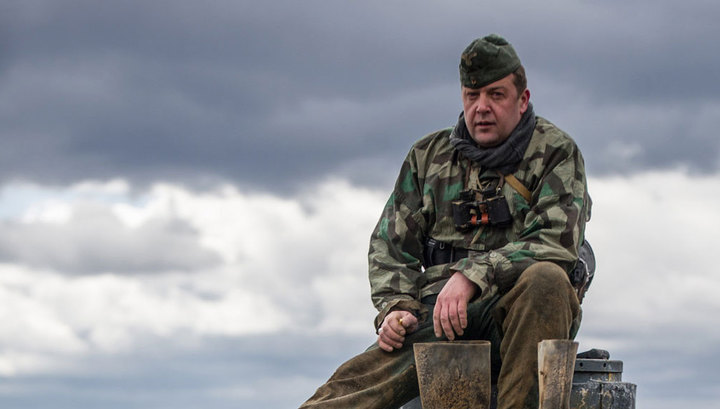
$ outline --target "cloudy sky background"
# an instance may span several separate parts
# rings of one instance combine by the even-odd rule
[[[341,363],[374,340],[366,271],[367,241],[408,147],[422,135],[453,124],[461,109],[457,71],[458,55],[473,38],[497,31],[513,42],[527,69],[535,110],[572,134],[584,152],[595,209],[587,232],[599,258],[596,282],[586,299],[580,349],[605,348],[625,363],[624,380],[638,384],[638,409],[720,408],[720,296],[720,277],[714,269],[716,234],[720,229],[720,141],[713,125],[720,116],[720,59],[717,55],[719,3],[712,1],[551,1],[541,2],[318,1],[136,1],[10,0],[0,3],[0,388],[0,406],[10,408],[296,408]]]

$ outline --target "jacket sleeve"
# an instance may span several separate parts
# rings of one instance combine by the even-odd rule
[[[371,236],[369,254],[369,277],[372,301],[379,312],[375,320],[376,330],[381,325],[386,315],[391,311],[397,309],[409,311],[422,319],[428,313],[419,300],[419,290],[424,284],[425,278],[422,272],[423,241],[428,223],[423,207],[423,195],[418,178],[417,161],[412,150],[404,162],[392,193]]]
[[[450,266],[450,271],[462,273],[481,288],[481,298],[486,299],[499,291],[501,293],[507,292],[515,283],[521,273],[532,264],[541,261],[550,261],[556,263],[567,271],[571,271],[578,259],[578,251],[584,236],[585,223],[588,219],[591,205],[587,190],[583,159],[574,142],[570,148],[557,148],[545,154],[539,180],[532,192],[532,198],[516,239],[501,247],[488,252],[474,253]]]

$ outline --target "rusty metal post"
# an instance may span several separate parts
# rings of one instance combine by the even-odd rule
[[[491,380],[490,341],[451,341],[446,342],[416,343],[414,347],[421,401],[423,409],[464,409],[469,408],[486,409],[490,408],[491,390]]]
[[[569,409],[570,397],[575,361],[578,347],[577,343],[570,340],[543,340],[538,345],[538,369],[539,391],[539,409]]]

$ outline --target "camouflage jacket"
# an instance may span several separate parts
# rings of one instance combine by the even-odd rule
[[[500,177],[497,172],[479,169],[478,165],[460,155],[449,142],[450,128],[427,135],[415,143],[405,160],[394,188],[371,238],[369,256],[369,274],[372,300],[379,313],[375,320],[376,329],[381,324],[386,314],[394,309],[408,310],[423,316],[426,310],[420,302],[421,298],[438,293],[453,273],[460,272],[479,286],[481,300],[508,291],[526,268],[538,261],[552,261],[570,272],[578,258],[578,249],[583,239],[585,223],[589,219],[591,203],[587,190],[583,158],[574,141],[565,133],[543,118],[537,117],[536,126],[523,159],[514,175],[531,193],[531,202],[526,201],[521,194],[506,182],[499,191],[507,200],[513,220],[509,227],[481,226],[462,233],[455,228],[451,204],[463,190],[488,183],[499,183]],[[468,256],[452,263],[423,268],[423,244],[430,237],[469,250]]]

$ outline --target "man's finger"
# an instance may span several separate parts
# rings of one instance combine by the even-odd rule
[[[404,340],[404,336],[396,332],[391,328],[387,328],[382,332],[381,336],[389,342],[391,341],[397,343],[402,343]]]
[[[449,310],[446,306],[442,311],[440,317],[440,322],[444,332],[446,336],[450,341],[454,340],[455,334],[452,327],[449,316]]]
[[[399,318],[389,318],[386,323],[387,326],[393,331],[398,334],[402,336],[404,336],[406,332],[405,328]]]
[[[400,325],[404,331],[404,336],[413,332],[417,329],[418,321],[416,317],[411,313],[407,312],[402,314],[397,320]]]
[[[406,334],[411,333],[417,330],[418,324],[418,319],[413,315],[411,314],[407,314],[409,315],[404,316],[401,323],[406,330]]]
[[[458,314],[461,327],[463,331],[467,328],[468,324],[467,307],[467,303],[460,301],[459,305],[458,306]]]
[[[433,314],[434,333],[437,338],[441,338],[442,336],[442,328],[440,320],[440,318],[442,306],[441,304],[436,304]]]
[[[453,332],[459,336],[463,335],[463,327],[461,326],[458,308],[458,304],[462,302],[454,302],[450,304],[449,313],[449,319]]]
[[[403,345],[402,342],[399,342],[385,338],[383,338],[382,341],[382,343],[392,348],[390,349],[392,352],[392,349],[398,349],[402,348]]]
[[[395,349],[393,347],[387,344],[383,341],[381,337],[378,340],[378,346],[382,349],[387,352],[391,352]]]
[[[380,333],[379,340],[386,345],[395,348],[401,348],[404,341],[404,337],[398,335],[391,330],[385,330]]]

